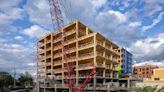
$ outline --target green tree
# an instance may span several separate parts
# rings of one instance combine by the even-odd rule
[[[33,79],[31,75],[27,72],[23,73],[21,73],[19,78],[18,79],[19,83],[23,86],[30,85],[33,83]]]
[[[14,79],[9,73],[5,72],[0,72],[0,86],[6,86],[13,85]]]
[[[3,91],[3,88],[7,88],[11,85],[13,85],[14,81],[14,79],[9,73],[5,72],[0,72],[0,91],[4,92]]]

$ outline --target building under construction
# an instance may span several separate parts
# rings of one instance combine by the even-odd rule
[[[75,21],[67,25],[65,25],[62,29],[63,34],[64,32],[64,38],[62,37],[59,31],[54,32],[50,33],[45,36],[38,39],[37,42],[37,81],[41,84],[39,84],[41,88],[53,88],[55,87],[61,89],[67,89],[66,82],[66,78],[65,74],[68,70],[64,67],[66,63],[70,63],[74,68],[74,72],[73,70],[74,77],[73,77],[76,81],[76,85],[78,86],[82,84],[89,74],[95,67],[96,69],[96,73],[85,89],[86,90],[108,90],[109,88],[108,83],[115,82],[117,81],[117,73],[116,68],[118,64],[119,56],[118,49],[119,47],[115,44],[109,40],[98,33],[93,31],[89,28],[80,22],[79,21]],[[46,80],[53,80],[54,85],[49,84],[48,86]],[[67,59],[66,57],[67,62],[64,62],[64,51],[66,53]],[[62,43],[62,39],[64,39],[64,44]],[[67,49],[63,50],[63,48],[64,47]]]

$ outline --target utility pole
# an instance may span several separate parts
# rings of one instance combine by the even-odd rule
[[[14,89],[16,86],[16,68],[14,66]]]

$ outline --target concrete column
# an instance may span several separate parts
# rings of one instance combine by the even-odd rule
[[[127,79],[127,88],[130,88],[130,79]]]
[[[93,91],[94,92],[96,92],[96,83],[97,83],[96,79],[96,75],[94,75],[93,84],[94,87],[92,88],[94,88]]]
[[[86,28],[86,35],[90,34],[89,33],[89,30],[87,26]]]
[[[78,39],[77,41],[78,37],[78,31],[77,30],[79,29],[78,26],[78,21],[76,24],[76,48],[77,48],[76,51],[76,59],[77,57],[76,66],[76,70],[77,68],[76,75],[76,86],[80,85],[79,84],[79,80],[78,76],[79,78],[78,65]]]

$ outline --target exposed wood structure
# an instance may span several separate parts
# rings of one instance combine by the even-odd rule
[[[116,79],[117,75],[116,66],[117,68],[119,57],[118,49],[119,47],[118,46],[107,39],[100,34],[91,30],[91,29],[86,26],[80,22],[79,21],[75,21],[65,26],[62,30],[65,34],[64,40],[65,38],[64,45],[66,47],[70,47],[66,50],[67,56],[67,62],[68,62],[72,63],[75,67],[74,72],[75,76],[73,78],[77,79],[76,80],[76,85],[78,86],[84,81],[87,76],[93,69],[93,63],[95,66],[97,71],[96,74],[93,79],[90,83],[89,86],[93,88],[96,88],[97,86],[104,85],[107,83]],[[65,62],[63,62],[64,58],[63,52],[63,48],[62,44],[59,44],[62,39],[58,31],[47,34],[46,36],[45,36],[38,39],[37,54],[37,80],[40,81],[44,79],[50,79],[54,78],[56,85],[62,87],[66,87],[65,84],[66,77],[64,75],[67,70],[64,68],[65,64]]]

